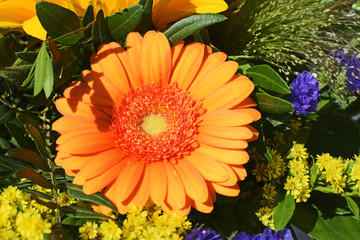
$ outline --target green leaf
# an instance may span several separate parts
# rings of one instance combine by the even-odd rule
[[[92,22],[94,21],[94,10],[92,5],[89,5],[86,10],[84,15],[81,21],[82,21],[82,26],[86,26]],[[86,30],[85,31],[84,33],[86,37],[90,37],[91,35],[91,28],[90,28]]]
[[[359,207],[358,203],[355,202],[353,198],[349,197],[345,197],[345,199],[347,203],[348,206],[352,212],[354,214],[355,218],[359,219]]]
[[[30,138],[27,137],[26,130],[23,128],[21,128],[16,125],[12,123],[6,123],[5,126],[10,133],[14,138],[16,141],[18,146],[30,149],[34,149],[35,147],[33,144],[33,143]]]
[[[263,122],[261,118],[259,121],[253,123],[253,125],[259,132],[258,140],[254,141],[254,144],[258,153],[265,157],[265,159],[269,162],[273,162],[272,156],[271,155],[266,146],[265,140],[265,136],[263,130]]]
[[[81,226],[87,222],[92,220],[90,220],[85,218],[86,219],[80,218],[66,217],[62,222],[62,224],[67,225],[77,226]]]
[[[104,206],[108,207],[114,211],[118,211],[117,210],[114,204],[109,201],[105,196],[99,193],[94,194],[90,195],[85,194],[82,190],[82,186],[75,185],[70,183],[66,183],[67,191],[68,195],[73,197],[79,199],[96,203],[100,204]]]
[[[70,10],[55,4],[43,1],[36,2],[36,12],[42,26],[53,39],[57,38],[68,33],[72,32],[76,30],[80,27],[80,19],[75,13]]]
[[[245,75],[249,77],[251,77],[255,84],[259,86],[264,89],[282,94],[289,94],[292,92],[291,91],[287,84],[280,76],[277,72],[273,70],[270,66],[266,65],[256,65],[246,70]]]
[[[24,80],[28,75],[31,70],[33,64],[26,64],[22,65],[18,65],[9,67],[0,67],[0,77],[4,78],[8,81],[13,83],[17,85],[21,85]]]
[[[36,60],[35,73],[34,78],[35,76],[34,89],[34,96],[38,95],[42,89],[44,89],[47,99],[50,95],[53,89],[54,80],[54,76],[52,64],[49,54],[47,52],[46,48],[46,44],[44,41],[40,50],[38,56]]]
[[[281,114],[290,112],[294,109],[293,108],[292,104],[287,101],[282,99],[278,97],[272,96],[266,93],[256,93],[256,97],[258,105],[261,111],[268,112],[268,113]]]
[[[140,0],[139,3],[139,4],[143,6],[143,12],[142,17],[139,24],[137,25],[136,30],[138,32],[143,35],[144,34],[148,31],[149,28],[152,23],[152,14],[153,0]]]
[[[37,52],[27,51],[23,52],[17,52],[16,55],[18,57],[21,59],[22,59],[28,62],[32,62],[33,63],[35,61],[38,54]]]
[[[193,15],[189,17],[183,19],[179,21],[174,24],[167,30],[164,33],[169,40],[171,44],[175,44],[181,40],[191,35],[197,31],[208,26],[224,21],[227,19],[225,16],[218,14],[207,13],[205,14]]]
[[[31,150],[23,148],[15,148],[17,149],[12,149],[5,154],[6,156],[22,160],[30,163],[40,168],[41,170],[49,172],[50,170],[46,162],[46,160],[37,153]]]
[[[136,4],[117,13],[106,17],[106,20],[108,28],[112,36],[115,41],[119,41],[125,38],[128,33],[135,29],[135,28],[140,21],[142,16],[143,10],[143,6],[139,4]]]
[[[108,219],[109,217],[100,213],[95,212],[90,209],[87,209],[78,207],[70,206],[72,207],[65,206],[67,207],[62,207],[61,210],[64,211],[67,216],[75,218],[89,218],[104,219]]]
[[[278,193],[275,202],[275,206],[273,211],[274,213],[274,219],[275,231],[284,229],[292,217],[295,209],[295,201],[292,195],[288,194],[283,190],[278,189]]]
[[[14,111],[9,108],[8,106],[4,105],[0,105],[0,125],[4,124],[9,121],[13,119],[15,116]]]
[[[105,20],[103,11],[100,9],[97,14],[95,19],[95,23],[93,25],[92,30],[92,34],[95,47],[96,50],[100,44],[104,43],[108,43],[113,41],[113,39],[109,30],[107,26],[107,24]]]
[[[16,175],[21,178],[26,178],[39,185],[43,187],[48,189],[52,189],[53,187],[53,185],[42,176],[42,175],[30,168],[23,168],[17,172]]]
[[[0,155],[0,166],[2,166],[9,170],[18,170],[24,168],[31,168],[35,169],[35,167],[30,164],[27,163],[23,161],[7,157]]]

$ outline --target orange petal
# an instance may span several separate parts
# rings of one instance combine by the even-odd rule
[[[228,179],[228,175],[226,170],[222,167],[222,165],[210,156],[201,154],[196,150],[192,152],[190,156],[185,156],[183,161],[187,160],[188,161],[199,171],[206,180],[218,182],[225,181]]]
[[[191,91],[191,95],[197,100],[201,100],[208,96],[217,90],[232,79],[238,68],[238,63],[231,61],[226,62],[222,63],[214,68],[208,72],[200,79],[197,82],[194,86]]]
[[[203,100],[203,107],[209,111],[213,111],[219,109],[229,109],[235,106],[248,97],[253,90],[254,89],[254,85],[246,76],[236,75],[233,80],[228,83],[217,90]]]
[[[129,66],[125,68],[129,70],[127,71],[132,73],[129,77],[131,85],[134,89],[139,88],[143,86],[143,81],[141,75],[139,60],[140,58],[140,54],[142,42],[142,37],[139,33],[135,32],[132,32],[128,34],[126,41],[126,45],[128,56]]]
[[[232,186],[236,184],[237,184],[237,176],[232,169],[232,168],[229,167],[228,164],[221,163],[221,165],[225,168],[227,172],[229,177],[226,181],[222,182],[217,182],[223,186]]]
[[[245,167],[242,165],[229,165],[229,167],[231,167],[236,175],[237,175],[238,180],[244,180],[247,175],[247,173]]]
[[[246,126],[253,132],[253,137],[252,138],[248,140],[246,140],[250,142],[256,140],[258,138],[259,134],[259,133],[255,128],[250,125]]]
[[[93,89],[96,89],[96,93],[102,96],[107,99],[110,99],[114,104],[116,106],[120,105],[123,95],[119,88],[110,80],[105,76],[101,73],[96,73],[98,72],[88,70],[84,70],[82,73],[82,77],[89,87]]]
[[[100,131],[96,128],[81,128],[83,129],[79,129],[66,133],[62,134],[61,136],[57,138],[56,143],[60,146],[64,143],[71,139],[72,139],[77,136],[82,134],[91,133],[95,133]],[[61,150],[63,150],[62,147]]]
[[[211,213],[214,207],[213,206],[213,202],[211,198],[208,198],[207,201],[203,202],[196,201],[192,200],[191,203],[192,207],[199,211],[205,213]]]
[[[215,137],[227,139],[234,139],[243,140],[250,139],[254,136],[253,135],[252,131],[246,126],[234,127],[213,127],[207,126],[201,127],[201,126],[197,128],[197,129],[199,133]]]
[[[226,127],[239,126],[251,123],[253,120],[252,115],[249,114],[245,111],[238,111],[244,109],[237,109],[235,110],[218,110],[210,112],[207,113],[199,117],[199,126],[219,126]]]
[[[180,53],[182,52],[182,49],[184,45],[184,41],[180,41],[174,45],[171,49],[172,63],[172,70],[178,62]]]
[[[204,144],[200,144],[200,147],[196,149],[196,152],[198,152],[210,158],[216,159],[218,161],[224,163],[237,165],[235,164],[244,164],[249,161],[249,156],[247,152],[245,150],[241,150],[223,149],[212,147]]]
[[[117,55],[118,54],[124,51],[124,50],[119,44],[115,43],[109,44],[104,44],[99,47],[97,54],[97,60],[101,68],[102,72],[106,77],[112,81],[122,93],[127,93],[130,89],[130,85],[129,80],[123,65]]]
[[[95,117],[107,120],[108,118],[109,120],[110,116],[104,112],[98,109],[99,108],[92,107],[82,102],[81,102],[74,100],[63,98],[61,98],[57,100],[56,99],[55,104],[57,109],[62,115],[67,116],[76,116]]]
[[[139,161],[134,160],[130,160],[124,168],[126,168],[126,170],[121,172],[121,175],[119,175],[116,181],[115,186],[116,197],[117,201],[123,201],[127,198],[129,197],[129,196],[140,182],[139,182],[143,174],[144,166],[145,166],[145,162],[141,160]]]
[[[234,111],[238,112],[240,114],[245,114],[249,116],[254,120],[252,121],[256,121],[260,119],[261,117],[261,113],[257,110],[253,108],[242,108],[240,109],[235,109]]]
[[[155,204],[160,205],[164,202],[166,196],[168,185],[168,179],[166,170],[163,162],[159,161],[154,161],[149,164],[149,181],[148,179],[150,190],[150,194],[151,198]]]
[[[203,177],[199,171],[186,159],[180,159],[176,165],[173,165],[177,172],[180,176],[185,188],[186,194],[191,198],[197,201],[201,202],[205,202],[208,198],[208,192],[207,185]]]
[[[257,106],[257,103],[252,99],[250,98],[252,97],[248,97],[246,98],[234,107],[235,109],[240,108],[240,109],[243,108],[248,108]]]
[[[237,184],[233,186],[229,187],[227,186],[223,186],[219,184],[215,183],[211,183],[211,184],[214,188],[216,192],[222,195],[227,196],[238,196],[238,195],[240,192],[239,186]]]
[[[179,88],[185,90],[187,89],[194,79],[202,63],[204,54],[204,44],[196,43],[191,43],[182,48],[177,65],[174,67],[170,82],[171,83],[177,83]]]
[[[116,193],[114,189],[115,189],[115,182],[111,182],[110,185],[106,187],[103,194],[114,203],[118,210],[120,214],[126,214],[128,212],[129,208],[130,207],[121,203],[123,202],[116,201]]]
[[[248,144],[248,142],[243,140],[230,139],[226,139],[210,136],[203,134],[199,134],[197,138],[197,140],[199,143],[203,143],[213,147],[229,149],[243,149],[247,148]]]
[[[83,190],[85,194],[93,194],[100,191],[106,187],[111,185],[115,180],[118,176],[119,172],[123,169],[127,159],[123,159],[118,163],[108,170],[100,175],[90,179],[87,179],[83,184]],[[109,200],[114,200],[113,198]]]
[[[172,165],[172,164],[167,161],[164,161],[164,165],[166,170],[168,181],[168,187],[167,191],[166,202],[174,209],[181,209],[185,207],[186,201],[186,195],[183,183],[179,175],[175,169]]]
[[[115,147],[115,141],[112,132],[95,132],[91,133],[88,133],[80,134],[73,138],[65,142],[62,146],[63,150],[71,154],[88,154],[95,153],[110,149]]]
[[[54,122],[52,125],[53,130],[54,130],[62,134],[65,134],[73,131],[85,129],[93,129],[101,132],[108,131],[111,124],[111,122],[103,119],[97,119],[93,117],[62,117]]]
[[[101,152],[100,153],[95,155],[82,167],[81,168],[76,176],[73,181],[76,185],[77,179],[82,179],[86,180],[97,176],[102,174],[111,168],[119,162],[121,161],[124,155],[124,151],[117,148],[114,148],[109,150]]]
[[[93,156],[94,155],[88,155],[84,156],[72,156],[67,158],[63,160],[60,166],[61,166],[65,169],[74,170],[78,170],[82,168]]]

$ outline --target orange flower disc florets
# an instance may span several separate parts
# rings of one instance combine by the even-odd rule
[[[175,163],[178,158],[187,153],[197,146],[196,139],[197,135],[196,126],[196,120],[203,112],[200,104],[195,100],[185,91],[174,86],[160,87],[154,85],[130,91],[127,95],[125,95],[120,106],[114,108],[111,129],[116,139],[117,148],[124,149],[126,155],[135,159],[148,161],[169,160]]]

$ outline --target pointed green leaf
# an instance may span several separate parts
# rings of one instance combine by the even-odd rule
[[[80,27],[80,19],[75,13],[70,10],[55,4],[48,2],[42,1],[36,2],[36,12],[42,26],[53,39],[57,38],[68,33],[72,32],[76,30]]]
[[[0,155],[0,166],[1,166],[11,171],[14,170],[18,170],[24,168],[31,168],[35,169],[35,167],[30,164],[27,163],[21,160],[11,158]]]
[[[266,146],[265,142],[265,136],[263,130],[263,122],[261,118],[260,120],[252,124],[259,132],[258,140],[254,141],[254,145],[256,148],[257,152],[263,156],[269,162],[273,162],[272,156],[271,155]]]
[[[94,9],[92,5],[89,5],[86,10],[84,15],[81,21],[82,21],[82,26],[87,26],[92,22],[94,21]],[[90,37],[91,35],[91,28],[90,28],[86,30],[85,31],[84,33],[86,37]]]
[[[86,219],[81,218],[67,217],[62,221],[62,224],[67,225],[77,226],[81,226],[87,222],[92,220],[90,220],[85,218]]]
[[[139,4],[136,4],[117,13],[106,17],[106,20],[108,28],[112,36],[115,41],[119,41],[125,38],[128,33],[134,30],[137,25],[140,21],[142,16],[143,10],[143,6]]]
[[[26,64],[22,65],[19,65],[7,67],[0,67],[0,77],[4,78],[8,81],[13,83],[16,85],[21,85],[24,80],[28,75],[32,67],[32,64]]]
[[[292,195],[288,194],[283,190],[282,189],[278,189],[278,193],[275,202],[275,206],[273,211],[274,213],[274,219],[275,231],[284,229],[292,217],[295,209],[295,201]]]
[[[49,172],[50,170],[46,162],[46,160],[37,153],[31,150],[23,148],[16,148],[18,149],[13,149],[7,152],[6,155],[6,156],[22,160],[30,163],[40,168],[41,170]]]
[[[67,191],[68,195],[73,197],[79,199],[92,202],[97,203],[104,206],[108,207],[114,211],[118,211],[117,210],[114,204],[103,195],[99,193],[94,194],[90,195],[85,194],[82,190],[82,186],[75,185],[70,183],[66,183]]]
[[[48,181],[40,174],[32,169],[28,168],[23,168],[16,173],[17,176],[21,178],[26,178],[39,185],[45,188],[52,189],[53,185]]]
[[[251,77],[255,84],[256,84],[262,88],[271,91],[283,94],[289,94],[292,92],[291,91],[287,84],[276,71],[273,70],[270,66],[266,65],[256,65],[246,70],[245,75],[249,77]]]
[[[258,105],[261,111],[268,112],[268,113],[281,114],[290,112],[294,109],[293,108],[292,104],[287,101],[282,99],[278,97],[272,96],[266,93],[256,93],[256,97]]]
[[[19,147],[23,147],[29,149],[36,149],[33,143],[29,137],[27,136],[26,131],[25,129],[18,126],[12,123],[6,123],[5,126],[9,132],[13,137],[16,140],[17,144],[14,144]]]
[[[152,14],[153,0],[140,0],[139,3],[139,4],[143,6],[143,12],[142,17],[139,24],[137,26],[135,31],[136,31],[143,35],[144,34],[147,32],[152,23]]]
[[[95,19],[95,23],[93,25],[92,30],[92,34],[95,47],[96,50],[98,46],[103,43],[108,43],[113,41],[113,39],[109,30],[107,26],[107,24],[105,20],[103,11],[100,9],[97,14]]]
[[[38,56],[36,60],[35,73],[34,78],[35,76],[34,89],[34,96],[38,95],[42,89],[44,89],[47,99],[50,95],[53,89],[54,80],[54,76],[52,64],[51,59],[46,49],[46,44],[44,41],[40,50]]]
[[[3,124],[4,124],[9,121],[15,117],[14,111],[11,110],[8,106],[4,105],[0,105],[0,125]]]
[[[93,210],[89,209],[82,208],[73,206],[69,207],[62,207],[61,209],[67,216],[75,218],[91,218],[104,219],[108,219],[109,217],[100,213],[94,212]]]
[[[164,33],[169,40],[171,44],[175,44],[181,40],[191,35],[197,31],[201,29],[209,26],[226,20],[227,19],[225,16],[218,14],[207,13],[205,14],[193,15],[189,17],[183,19],[177,22],[173,25],[167,30]]]
[[[353,198],[349,197],[345,197],[345,199],[347,203],[348,206],[352,212],[354,214],[355,218],[359,219],[359,213],[360,213],[359,209],[359,205],[355,202]]]

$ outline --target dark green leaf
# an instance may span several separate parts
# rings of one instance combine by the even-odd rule
[[[53,185],[48,181],[40,174],[32,169],[28,168],[23,168],[17,172],[17,176],[21,178],[26,178],[39,185],[45,188],[52,189]]]
[[[104,219],[108,219],[109,217],[100,213],[95,212],[90,209],[88,209],[77,207],[72,206],[70,207],[62,207],[61,210],[64,211],[67,216],[75,218],[91,218]]]
[[[109,30],[107,26],[107,24],[105,20],[103,11],[100,9],[97,14],[95,19],[95,23],[93,25],[92,30],[92,34],[95,47],[96,50],[98,46],[103,43],[108,43],[113,41],[113,39]]]
[[[19,147],[23,147],[25,148],[32,149],[36,146],[33,145],[33,143],[30,138],[27,137],[26,130],[17,126],[14,124],[10,123],[6,123],[5,125],[8,130],[12,136],[13,136],[17,143]]]
[[[41,24],[50,36],[54,39],[66,34],[72,32],[76,30],[80,27],[80,19],[75,13],[70,10],[55,4],[48,2],[42,1],[36,2],[36,12]]]
[[[181,40],[193,34],[197,31],[208,26],[224,21],[227,19],[225,16],[218,14],[207,13],[205,14],[193,15],[189,17],[183,19],[177,22],[173,25],[167,30],[164,33],[169,40],[171,44],[175,44]]]
[[[34,89],[34,96],[38,95],[42,89],[44,89],[47,99],[50,95],[53,89],[54,80],[54,76],[52,64],[51,59],[49,55],[46,50],[46,44],[44,41],[40,50],[38,56],[36,60],[35,73],[34,78],[35,76]]]
[[[23,148],[16,148],[18,149],[13,149],[7,152],[6,155],[6,156],[19,159],[24,161],[29,162],[35,166],[39,167],[41,170],[46,171],[50,171],[50,169],[47,164],[45,159],[42,157],[37,153],[31,150]]]
[[[128,33],[135,29],[135,28],[140,21],[142,16],[143,10],[143,6],[139,4],[136,4],[115,14],[106,17],[106,20],[108,28],[112,36],[115,41],[119,41],[125,38]]]
[[[278,97],[272,96],[266,93],[256,93],[256,97],[258,105],[261,111],[268,112],[268,113],[281,114],[290,112],[294,109],[293,108],[292,104],[287,101],[282,99]]]
[[[84,220],[84,218],[80,218],[66,217],[62,222],[62,224],[67,225],[77,226],[81,226],[87,222],[92,220],[90,220],[85,218]]]
[[[8,67],[1,67],[0,70],[0,77],[2,77],[11,82],[17,85],[21,85],[24,80],[28,75],[32,67],[32,64],[27,64],[23,65],[20,65]]]
[[[353,198],[349,197],[345,197],[345,199],[347,203],[348,206],[352,212],[354,214],[355,218],[359,219],[359,205],[355,202]]]
[[[10,108],[5,105],[0,105],[0,125],[4,124],[9,121],[12,120],[15,116],[14,111],[10,109]]]
[[[283,94],[289,94],[292,92],[291,91],[287,84],[280,76],[277,72],[273,70],[270,66],[266,65],[256,65],[246,70],[245,75],[249,77],[251,77],[255,84],[256,84],[262,88],[271,91]]]
[[[108,207],[114,211],[118,211],[117,210],[114,204],[109,201],[105,196],[99,193],[94,194],[90,195],[85,194],[82,190],[82,186],[75,185],[70,183],[66,183],[67,191],[68,195],[73,197],[79,199],[96,203],[100,204],[104,206]]]
[[[84,26],[84,27],[88,25],[92,22],[94,21],[94,10],[92,5],[89,5],[86,10],[84,15],[82,19],[82,26]],[[91,28],[88,29],[84,32],[86,37],[90,37],[91,35]]]
[[[288,194],[283,190],[282,189],[278,189],[278,193],[275,202],[275,206],[273,211],[274,213],[274,220],[275,230],[281,230],[286,227],[286,226],[292,217],[295,209],[295,201],[292,195]]]
[[[27,52],[17,52],[16,55],[18,57],[21,59],[22,59],[28,62],[32,62],[33,63],[35,61],[38,54],[37,52],[31,52],[25,51]]]
[[[152,23],[152,14],[153,0],[140,0],[139,3],[140,4],[143,6],[143,12],[142,17],[139,24],[137,25],[136,30],[138,32],[141,34],[145,34],[148,30]]]
[[[265,159],[269,162],[273,162],[272,156],[271,155],[266,146],[265,141],[265,136],[263,130],[263,122],[261,118],[260,120],[252,124],[259,132],[258,140],[254,141],[254,144],[258,153],[265,157]]]
[[[36,169],[33,166],[23,161],[7,157],[0,155],[0,166],[2,166],[9,170],[18,170],[24,168],[31,168]]]

